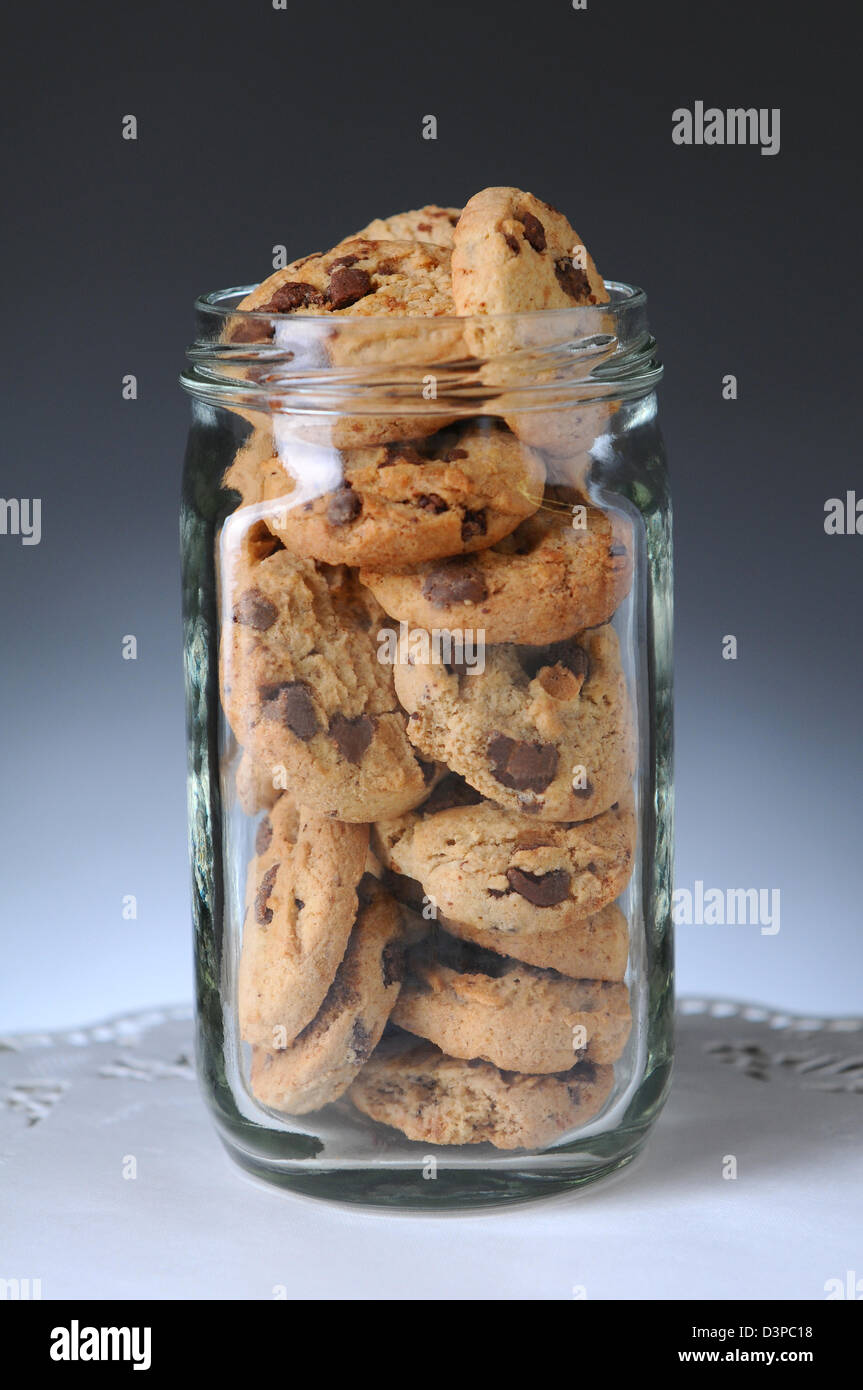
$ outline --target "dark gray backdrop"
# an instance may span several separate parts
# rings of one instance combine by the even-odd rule
[[[187,405],[176,385],[196,291],[263,277],[276,242],[294,256],[328,246],[372,217],[431,201],[456,204],[488,183],[523,185],[568,211],[606,274],[644,285],[667,373],[661,408],[677,500],[678,884],[781,889],[781,932],[771,937],[750,926],[680,928],[679,958],[682,987],[815,1011],[859,1011],[861,840],[860,658],[863,538],[824,535],[824,499],[863,485],[856,432],[855,295],[860,234],[852,6],[595,0],[578,13],[567,0],[475,5],[382,3],[273,9],[269,0],[39,7],[17,15],[8,47],[2,182],[6,202],[3,496],[42,498],[42,544],[0,535],[3,587],[2,822],[5,961],[0,1027],[69,1023],[190,994],[176,509]],[[671,111],[699,100],[715,106],[781,107],[782,151],[673,145]],[[737,663],[720,659],[724,633],[740,640]],[[139,400],[121,400],[123,374],[138,375]],[[721,400],[723,374],[738,375],[739,400]],[[123,115],[138,117],[138,142],[121,139]],[[138,661],[121,660],[123,635],[138,637]],[[437,115],[438,140],[421,139],[421,117]],[[122,920],[125,894],[138,896],[138,920]]]

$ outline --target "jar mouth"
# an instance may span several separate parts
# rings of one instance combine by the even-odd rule
[[[404,320],[413,324],[455,324],[522,321],[526,323],[553,318],[560,321],[575,316],[599,316],[610,312],[616,314],[624,306],[628,309],[645,307],[647,300],[645,292],[640,288],[621,281],[605,280],[610,296],[610,304],[577,306],[561,309],[545,309],[506,314],[463,316],[398,316],[398,321]],[[241,310],[236,305],[260,286],[255,284],[221,289],[198,296],[193,303],[197,313],[221,315],[225,320],[232,319],[251,322],[263,320],[268,321],[312,324],[333,323],[333,316],[273,312],[259,309]],[[392,314],[373,315],[340,315],[335,321],[340,323],[392,325],[396,320]]]
[[[384,412],[398,406],[400,413],[429,413],[430,409],[468,415],[506,394],[508,410],[545,408],[572,400],[641,395],[652,389],[663,375],[647,323],[647,297],[642,289],[620,281],[605,281],[611,300],[606,304],[474,316],[314,315],[237,309],[238,305],[256,286],[230,287],[199,296],[195,302],[197,333],[186,354],[190,365],[181,376],[182,387],[197,397],[226,406],[265,411],[291,410]],[[429,400],[429,379],[434,382],[433,398]]]

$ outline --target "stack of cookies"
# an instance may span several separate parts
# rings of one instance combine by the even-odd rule
[[[321,438],[308,423],[257,421],[224,478],[241,499],[219,536],[222,702],[232,738],[226,757],[238,803],[257,823],[255,854],[248,871],[238,999],[239,1032],[251,1051],[250,1088],[262,1105],[284,1114],[307,1114],[346,1096],[364,1114],[426,1144],[490,1143],[502,1149],[542,1147],[590,1120],[607,1101],[630,1030],[627,921],[617,902],[633,871],[636,827],[631,787],[636,755],[633,715],[612,618],[632,587],[634,539],[628,519],[589,500],[583,418],[567,411],[470,415],[435,413],[341,414]],[[242,301],[226,332],[234,344],[267,343],[284,316],[405,321],[440,319],[437,360],[473,359],[480,373],[513,348],[511,313],[608,303],[604,282],[567,218],[526,192],[496,187],[474,196],[464,210],[430,207],[375,222],[336,247],[279,270]],[[364,338],[332,332],[331,361],[386,340],[378,321]]]

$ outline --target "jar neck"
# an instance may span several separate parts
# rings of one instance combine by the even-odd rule
[[[189,363],[180,380],[187,392],[211,404],[248,411],[373,414],[390,412],[463,416],[504,411],[558,408],[611,398],[630,399],[652,392],[663,374],[648,325],[644,292],[620,282],[608,282],[609,304],[519,314],[452,318],[417,318],[274,314],[236,310],[251,286],[218,291],[197,301],[197,337],[187,351]]]

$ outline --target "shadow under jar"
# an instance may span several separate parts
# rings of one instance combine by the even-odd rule
[[[246,288],[215,293],[197,302],[198,333],[183,380],[194,410],[184,474],[182,526],[191,844],[197,961],[199,1067],[226,1148],[246,1170],[298,1192],[356,1203],[439,1208],[514,1202],[591,1182],[632,1160],[666,1097],[671,1055],[671,512],[654,393],[660,377],[642,291],[611,282],[609,305],[479,319],[337,319],[236,311]]]

